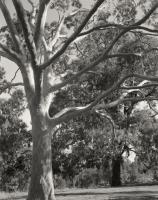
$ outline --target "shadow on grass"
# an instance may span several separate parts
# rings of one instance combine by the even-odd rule
[[[25,196],[12,197],[6,198],[8,197],[1,199],[0,197],[0,200],[25,200],[27,198],[26,194]]]
[[[150,200],[148,199],[153,200],[158,200],[158,197],[146,196],[138,196],[140,197],[136,196],[129,196],[131,197],[127,196],[112,197],[106,197],[105,195],[105,200]],[[3,200],[24,200],[28,197],[26,196],[20,196],[22,197],[17,197],[11,198],[7,199],[9,198],[5,199],[0,199]],[[56,196],[62,196],[64,195],[59,195],[59,194]],[[106,194],[101,194],[101,196],[103,196]],[[68,194],[67,196],[69,196]],[[74,194],[73,196],[75,196]]]
[[[135,191],[123,192],[119,191],[121,192],[79,192],[81,193],[77,192],[71,193],[72,192],[60,193],[55,194],[57,195],[55,196],[60,197],[64,196],[67,197],[65,200],[70,197],[74,196],[80,196],[85,197],[89,195],[92,196],[94,195],[95,196],[94,199],[96,196],[97,195],[104,198],[105,195],[105,200],[134,200],[132,199],[139,200],[158,200],[158,192],[154,191]],[[24,200],[28,197],[25,195],[22,196],[14,197],[0,199],[1,200]],[[77,197],[75,198],[78,199]]]
[[[54,195],[59,196],[71,196],[84,195],[82,196],[91,195],[118,195],[131,196],[135,195],[150,196],[157,196],[158,198],[158,192],[154,191],[141,191],[123,192],[119,191],[121,192],[83,192],[77,193],[79,192],[70,193],[72,192],[62,193],[58,193]]]
[[[156,197],[149,196],[139,197],[133,197],[135,196],[131,197],[126,197],[128,196],[124,197],[111,197],[108,199],[106,200],[150,200],[148,199],[153,200],[157,200],[158,198]]]

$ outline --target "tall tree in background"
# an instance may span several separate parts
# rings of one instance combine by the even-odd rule
[[[24,189],[27,185],[28,180],[30,176],[30,166],[31,148],[30,143],[31,145],[31,134],[27,130],[27,126],[19,117],[25,109],[24,102],[24,95],[21,90],[17,90],[12,92],[12,96],[8,99],[1,99],[0,108],[1,113],[0,116],[0,141],[1,173],[1,177],[0,184],[2,189],[6,191],[12,191],[18,189]]]
[[[101,20],[98,26],[93,15],[97,15],[97,11],[105,8],[108,2],[103,0],[99,0],[95,3],[90,11],[82,9],[79,1],[59,1],[41,0],[37,6],[32,1],[28,0],[32,8],[30,12],[23,7],[22,1],[18,0],[12,0],[16,13],[16,20],[12,18],[11,14],[6,5],[4,0],[0,0],[0,6],[8,27],[1,32],[0,55],[16,63],[20,70],[22,75],[27,100],[32,122],[33,152],[31,181],[28,196],[28,200],[55,200],[52,176],[51,147],[51,141],[53,133],[59,124],[81,114],[86,113],[92,109],[111,93],[120,88],[125,90],[138,89],[157,85],[158,77],[148,76],[145,74],[130,73],[120,76],[118,80],[96,96],[94,97],[93,101],[87,104],[61,108],[60,112],[55,112],[50,118],[49,109],[51,104],[56,96],[56,92],[67,87],[69,85],[82,81],[83,75],[90,71],[97,71],[99,64],[106,60],[116,57],[122,57],[131,55],[138,56],[135,52],[127,53],[117,52],[117,46],[120,38],[125,37],[130,31],[134,34],[138,33],[144,34],[149,33],[156,34],[158,30],[149,28],[146,26],[142,26],[150,17],[158,6],[158,3],[155,3],[148,12],[146,12],[142,18],[136,22],[131,21],[123,15],[124,11],[120,12],[125,21],[119,25],[119,17],[116,24]],[[87,61],[80,66],[76,65],[75,67],[69,66],[71,56],[72,60],[73,52],[71,49],[81,36],[88,37],[95,31],[107,30],[111,26],[116,34],[107,42],[99,52],[95,52],[95,59]],[[58,11],[60,16],[59,21],[54,21],[50,24],[46,23],[48,8]],[[113,102],[107,102],[99,106],[110,107],[121,102],[134,99],[126,98],[128,96],[124,94],[115,99]],[[124,82],[132,77],[141,80],[148,80],[147,84],[140,86],[136,81],[134,85],[130,85],[121,87]],[[66,67],[63,69],[59,62],[64,54],[67,54]],[[138,97],[140,101],[146,97]]]

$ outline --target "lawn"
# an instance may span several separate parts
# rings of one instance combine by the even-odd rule
[[[136,186],[134,187],[129,187],[111,188],[107,188],[87,189],[70,189],[56,190],[56,199],[59,200],[107,200],[154,200],[158,199],[158,186]],[[18,193],[9,193],[11,194],[5,193],[0,193],[0,200],[25,200],[26,198],[26,193],[20,193],[16,192]]]

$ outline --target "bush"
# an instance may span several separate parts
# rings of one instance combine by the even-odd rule
[[[94,168],[88,168],[90,169],[85,169],[81,172],[75,177],[75,186],[80,188],[84,188],[93,187],[99,185],[99,184],[101,181],[102,177],[101,173],[98,169]]]
[[[63,179],[61,175],[54,175],[54,187],[59,189],[67,187],[66,181]]]

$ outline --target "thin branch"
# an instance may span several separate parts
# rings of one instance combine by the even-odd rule
[[[4,17],[9,28],[11,35],[12,38],[14,43],[12,44],[14,45],[16,50],[19,52],[20,52],[19,43],[17,38],[18,34],[16,30],[16,28],[12,20],[9,12],[6,6],[4,1],[2,0],[0,0],[0,7],[2,11]]]
[[[21,82],[17,82],[19,83],[5,83],[5,85],[0,85],[0,93],[1,95],[4,91],[5,93],[5,90],[12,88],[11,87],[23,86],[25,85]]]
[[[54,37],[50,43],[49,48],[50,49],[52,50],[53,47],[57,42],[60,37],[60,34],[62,27],[63,26],[65,17],[63,16],[61,20],[62,21],[60,21],[58,26]]]
[[[84,57],[85,57],[85,55],[79,48],[76,42],[74,42],[74,46],[75,45],[78,52]]]
[[[35,43],[37,50],[40,44],[40,39],[43,34],[46,20],[47,12],[50,0],[42,0],[40,1],[39,12],[36,25],[35,29],[34,38]]]
[[[50,52],[50,49],[48,45],[44,36],[41,37],[43,47],[44,47],[45,52]]]
[[[19,22],[20,21],[24,36],[26,44],[30,54],[31,58],[32,65],[35,66],[37,65],[36,53],[36,49],[32,33],[30,25],[28,21],[28,19],[22,4],[20,1],[21,0],[13,0],[14,7],[15,7],[18,18]]]
[[[41,70],[43,70],[47,67],[53,62],[61,55],[63,54],[69,45],[70,44],[72,43],[84,28],[87,23],[91,17],[92,17],[99,7],[104,1],[105,0],[98,0],[91,10],[90,11],[86,17],[77,29],[68,39],[58,52],[54,53],[56,54],[52,56],[53,57],[49,59],[51,60],[49,60],[42,65],[40,66]]]
[[[133,28],[134,26],[134,29],[145,30],[143,31],[154,33],[158,33],[158,30],[149,28],[148,27],[140,26],[131,25],[131,26],[127,26],[119,24],[115,24],[111,23],[111,24],[102,25],[94,27],[86,31],[80,33],[78,37],[83,36],[84,36],[93,32],[96,31],[106,30],[106,29],[111,27],[112,29],[112,27],[121,29],[125,29],[132,26]]]
[[[156,114],[154,116],[158,115],[158,111],[155,109],[153,107],[149,101],[147,101],[148,104],[150,109]]]
[[[12,83],[15,79],[19,70],[21,69],[19,68],[18,68],[15,73],[13,77],[10,82]]]
[[[123,99],[120,103],[127,102],[133,102],[131,101],[136,102],[145,101],[149,101],[158,100],[158,97],[135,97],[131,98],[127,98]]]
[[[135,23],[134,22],[134,26],[137,26],[143,24],[152,14],[158,7],[158,3],[156,3],[149,11],[144,17]]]
[[[112,134],[114,137],[115,138],[116,137],[116,133],[115,128],[116,126],[114,121],[110,115],[108,114],[107,113],[107,112],[95,109],[94,111],[103,117],[105,117],[107,120],[108,118],[108,120],[110,123],[112,127]]]
[[[120,89],[128,90],[135,89],[141,89],[151,87],[157,86],[156,87],[158,86],[158,83],[152,83],[150,84],[146,84],[141,86],[137,85],[139,86],[121,86]]]

